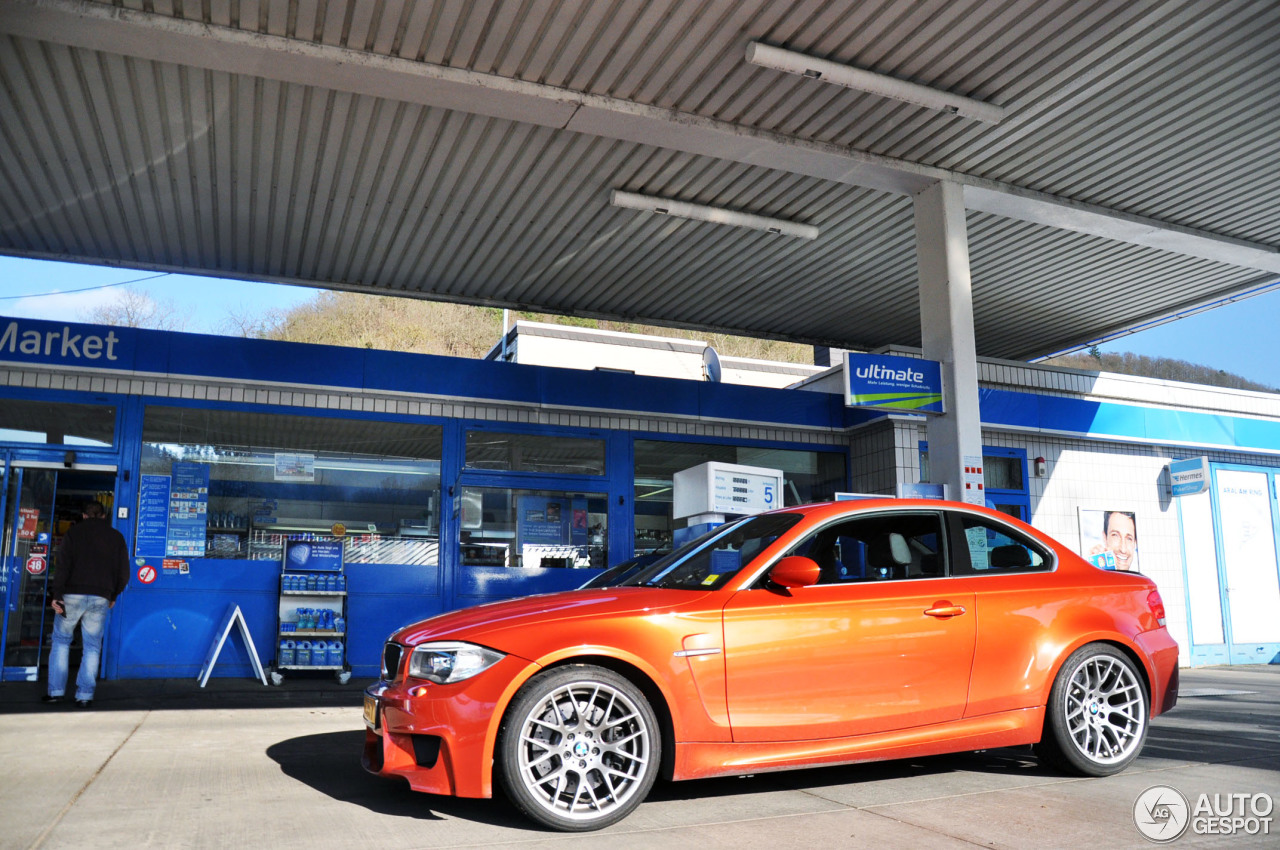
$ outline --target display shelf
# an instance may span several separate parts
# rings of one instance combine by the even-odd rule
[[[343,589],[306,589],[297,587],[307,577],[318,578],[321,583],[344,586],[342,542],[336,541],[289,541],[283,544],[285,569],[280,572],[279,584],[276,662],[270,681],[280,685],[284,673],[296,671],[333,671],[344,684],[351,675],[346,660],[346,625],[347,591]],[[295,664],[299,658],[328,661],[337,660],[341,663]],[[299,623],[306,623],[311,628],[296,628]],[[291,549],[295,545],[306,547],[297,551]],[[318,624],[332,628],[315,628]],[[311,646],[313,639],[319,646]],[[318,654],[312,659],[311,652]]]

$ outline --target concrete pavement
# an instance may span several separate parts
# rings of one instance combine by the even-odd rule
[[[249,680],[212,679],[204,690],[184,680],[102,682],[93,711],[43,706],[35,683],[5,683],[0,693],[0,848],[381,848],[494,847],[623,848],[955,848],[1152,847],[1133,824],[1134,800],[1152,785],[1171,785],[1195,804],[1200,794],[1263,794],[1280,799],[1280,666],[1184,670],[1182,700],[1174,712],[1155,721],[1143,756],[1124,774],[1103,779],[1077,779],[1043,768],[1024,750],[999,750],[897,762],[758,775],[751,778],[661,784],[631,817],[601,833],[569,836],[542,831],[520,817],[503,799],[477,801],[416,795],[400,782],[369,776],[358,765],[363,733],[359,704],[363,682],[289,681],[274,689]],[[1169,847],[1280,847],[1276,830],[1268,835],[1197,835],[1189,831]]]

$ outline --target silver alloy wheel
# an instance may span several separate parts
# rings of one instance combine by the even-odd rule
[[[542,808],[557,816],[582,821],[596,820],[626,805],[640,788],[651,755],[653,731],[634,702],[622,691],[604,682],[579,681],[557,688],[536,703],[521,722],[518,746],[518,779]]]
[[[1102,765],[1114,764],[1130,757],[1143,740],[1147,711],[1143,688],[1130,666],[1109,654],[1096,654],[1085,658],[1071,674],[1064,698],[1065,721],[1070,739],[1081,755],[1090,761]]]

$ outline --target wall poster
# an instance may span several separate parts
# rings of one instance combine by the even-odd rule
[[[1079,517],[1082,557],[1102,569],[1138,572],[1138,540],[1136,512],[1122,509],[1091,509],[1079,508]]]

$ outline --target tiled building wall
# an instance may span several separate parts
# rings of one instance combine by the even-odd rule
[[[894,495],[898,472],[898,455],[896,441],[896,430],[892,422],[885,420],[855,431],[850,438],[852,491],[856,493]]]
[[[1024,449],[1028,456],[1032,525],[1081,552],[1080,510],[1124,510],[1136,513],[1139,571],[1156,581],[1166,606],[1168,628],[1183,649],[1182,660],[1185,664],[1188,654],[1186,585],[1183,561],[1183,544],[1177,506],[1172,498],[1166,466],[1173,460],[1204,454],[1181,448],[1122,444],[984,431],[984,445]],[[1270,456],[1206,452],[1211,461],[1280,467],[1280,459]],[[1031,462],[1037,456],[1046,458],[1047,476],[1036,477]],[[1187,569],[1216,569],[1216,564],[1187,564]]]
[[[921,473],[920,458],[920,443],[924,438],[924,427],[918,423],[913,421],[894,421],[895,449],[898,464],[897,479],[898,483],[914,484],[920,482]]]

